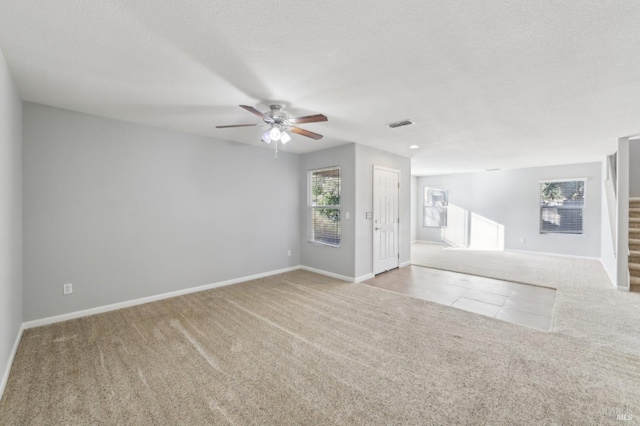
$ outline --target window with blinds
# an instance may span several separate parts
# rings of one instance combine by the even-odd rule
[[[576,180],[544,181],[540,182],[540,233],[583,234],[583,211],[585,203],[585,179]]]
[[[308,241],[339,247],[341,241],[340,198],[341,182],[340,167],[331,167],[309,171],[308,176]]]
[[[423,227],[438,227],[442,228],[447,226],[448,206],[448,191],[446,188],[432,187],[424,187],[423,222]]]

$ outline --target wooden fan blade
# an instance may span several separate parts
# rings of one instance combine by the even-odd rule
[[[321,139],[324,135],[319,134],[306,130],[296,127],[291,127],[290,130],[291,131],[297,134],[311,138],[317,140]]]
[[[323,122],[328,120],[328,119],[325,115],[321,114],[314,114],[316,115],[312,115],[300,117],[290,118],[289,121],[294,124],[299,124],[317,122]]]
[[[243,127],[252,127],[259,126],[263,123],[258,123],[260,124],[250,124],[232,125],[220,126],[216,126],[216,128],[224,128]]]
[[[244,105],[240,105],[240,107],[256,115],[269,123],[273,123],[274,121],[272,118],[254,108],[254,107]]]

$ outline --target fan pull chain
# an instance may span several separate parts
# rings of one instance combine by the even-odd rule
[[[278,157],[278,142],[276,139],[274,146],[275,144],[275,158],[277,161]]]

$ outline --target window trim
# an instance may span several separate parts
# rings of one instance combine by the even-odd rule
[[[580,237],[585,236],[584,219],[584,213],[587,206],[587,187],[586,183],[589,179],[585,177],[581,178],[573,178],[551,179],[541,179],[538,183],[538,193],[540,193],[540,187],[542,183],[557,182],[575,182],[580,181],[584,182],[583,199],[583,205],[579,207],[555,207],[559,209],[570,210],[576,210],[580,209],[582,212],[582,219],[583,217],[581,232],[577,233],[571,232],[565,232],[543,231],[542,226],[542,212],[544,207],[540,204],[541,200],[540,195],[538,202],[538,217],[539,235],[563,235]]]
[[[340,214],[339,225],[340,235],[342,231],[342,173],[341,166],[337,165],[308,170],[307,175],[307,243],[336,248],[340,248],[342,241],[341,234],[340,237],[340,242],[337,244],[333,244],[326,242],[315,240],[315,235],[311,236],[315,233],[315,229],[312,227],[311,222],[312,212],[316,209],[327,209],[338,210]],[[339,174],[339,189],[338,194],[340,198],[340,205],[317,205],[315,206],[311,205],[312,196],[311,197],[313,173],[323,171],[334,170],[337,169]]]
[[[422,197],[422,227],[432,229],[443,229],[448,227],[448,217],[449,195],[449,188],[444,185],[437,185],[435,186],[431,185],[423,186]],[[429,207],[435,208],[436,206],[426,206],[427,192],[428,189],[436,189],[446,191],[447,197],[447,201],[445,206],[443,206],[446,213],[445,225],[425,225],[426,213],[426,208]]]

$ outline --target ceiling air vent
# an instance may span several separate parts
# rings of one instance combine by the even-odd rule
[[[414,124],[414,122],[408,119],[406,120],[404,120],[387,124],[388,127],[391,128],[396,128],[410,125]]]

